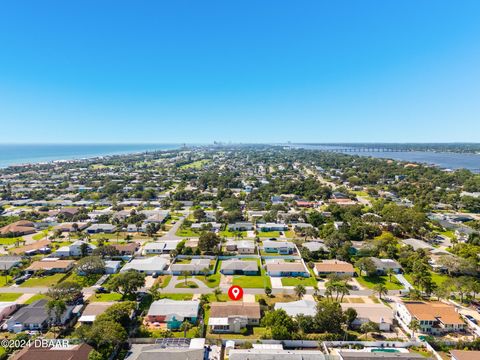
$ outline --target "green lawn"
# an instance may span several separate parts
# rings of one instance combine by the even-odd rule
[[[258,237],[263,238],[277,238],[277,240],[280,236],[280,232],[278,231],[272,231],[268,232],[260,232],[258,233]]]
[[[176,234],[177,236],[186,237],[199,237],[200,235],[200,233],[196,232],[191,229],[183,229],[181,228],[177,230]]]
[[[21,295],[24,295],[21,293],[0,293],[0,301],[4,302],[8,302],[17,300]]]
[[[392,276],[392,281],[390,282],[388,276],[360,276],[356,278],[359,283],[363,286],[367,288],[372,289],[378,284],[381,284],[385,285],[388,290],[400,290],[404,288],[402,284],[394,277],[396,276]]]
[[[14,245],[18,240],[18,242],[22,242],[24,240],[21,238],[17,237],[15,238],[0,238],[0,245]]]
[[[315,279],[311,277],[306,278],[302,277],[282,277],[281,281],[283,286],[296,286],[298,285],[309,286],[313,287],[318,285]]]
[[[211,288],[215,288],[219,286],[220,280],[220,274],[216,273],[218,274],[214,274],[207,276],[209,277],[201,276],[195,276],[195,278],[201,281]]]
[[[100,274],[91,275],[87,276],[81,276],[74,272],[63,281],[68,281],[77,283],[81,285],[83,287],[89,287],[95,285],[95,283],[99,280],[102,275]]]
[[[33,296],[24,303],[26,304],[30,304],[38,300],[44,299],[46,296],[47,295],[40,294],[36,294]]]
[[[94,302],[108,302],[121,301],[122,297],[122,295],[118,293],[112,292],[110,293],[100,294],[96,294],[92,295],[89,299],[89,301]]]
[[[163,275],[165,276],[160,276],[157,280],[158,283],[160,288],[164,288],[167,287],[172,278],[172,275]]]
[[[3,287],[10,283],[10,282],[12,279],[12,277],[8,275],[7,276],[1,275],[0,276],[0,287]]]
[[[251,276],[235,275],[233,279],[233,285],[236,285],[245,288],[264,288],[267,286],[271,288],[271,284],[270,279],[268,276]]]
[[[449,277],[447,275],[435,273],[436,272],[431,272],[432,277],[432,281],[438,286],[441,286],[445,280],[446,281]],[[413,280],[411,274],[404,274],[404,276],[409,283],[413,286],[414,286]]]
[[[245,238],[247,235],[247,231],[242,231],[238,233],[226,230],[222,231],[220,231],[219,234],[220,237],[229,237],[233,238],[237,236],[239,233],[241,238]]]
[[[188,294],[170,293],[164,293],[160,294],[160,299],[164,299],[165,298],[175,300],[190,300],[193,298],[193,294]]]
[[[41,232],[34,235],[32,237],[33,240],[41,240],[47,237],[48,233],[48,230],[45,230],[41,231]]]
[[[186,284],[183,280],[182,282],[176,284],[175,287],[176,288],[198,288],[198,286],[195,282],[191,281],[187,281]]]
[[[49,275],[41,277],[33,277],[29,279],[20,285],[20,287],[49,287],[57,284],[65,275],[66,274],[52,274],[54,275]]]
[[[201,160],[195,161],[191,163],[187,164],[181,166],[180,169],[200,169],[212,161],[208,159],[203,159]]]
[[[208,329],[207,334],[207,338],[214,339],[219,339],[217,338],[224,339],[259,339],[266,334],[267,330],[266,328],[262,327],[248,327],[248,331],[245,335],[241,334],[231,334],[219,333],[221,334],[211,333]]]

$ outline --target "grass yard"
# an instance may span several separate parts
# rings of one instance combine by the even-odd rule
[[[200,233],[196,232],[191,229],[183,229],[181,228],[177,230],[176,234],[177,236],[186,237],[199,237],[200,235]]]
[[[91,275],[87,276],[81,276],[74,272],[63,281],[68,281],[77,283],[81,285],[83,287],[88,287],[92,286],[99,280],[102,275],[100,274]]]
[[[233,279],[233,285],[235,285],[239,286],[243,288],[264,288],[267,286],[271,288],[271,282],[269,277],[267,276],[255,276],[239,275],[235,275]]]
[[[363,286],[367,288],[372,289],[378,284],[382,284],[385,285],[388,290],[400,290],[404,288],[402,284],[398,282],[394,275],[393,277],[392,275],[392,281],[390,282],[388,276],[360,276],[356,278],[359,283]]]
[[[170,282],[172,278],[172,275],[163,275],[158,277],[156,283],[158,283],[160,288],[164,288],[167,287]]]
[[[280,232],[278,231],[271,231],[267,232],[260,232],[258,233],[258,237],[263,238],[277,238],[277,240],[280,236]]]
[[[32,239],[35,240],[41,240],[47,237],[48,235],[48,230],[45,230],[32,236]]]
[[[283,286],[296,286],[298,285],[309,286],[313,287],[318,285],[315,279],[311,277],[306,278],[302,277],[282,277],[281,281]]]
[[[34,302],[45,298],[46,296],[47,295],[40,294],[36,294],[33,296],[24,303],[26,304],[30,304]]]
[[[214,339],[259,339],[267,333],[267,329],[263,327],[247,327],[248,331],[245,335],[241,334],[228,334],[222,333],[218,334],[214,333],[210,333],[210,330],[207,331],[207,338]]]
[[[257,303],[260,299],[264,299],[267,304],[267,305],[272,306],[276,303],[279,302],[289,302],[298,300],[298,299],[295,295],[287,294],[278,294],[274,295],[269,296],[265,295],[255,295],[255,299]]]
[[[10,283],[10,282],[12,279],[12,277],[8,275],[6,276],[4,276],[0,275],[0,287],[3,287]]]
[[[29,279],[20,285],[20,287],[50,287],[57,284],[65,275],[66,274],[52,274],[54,275],[49,275],[41,277],[33,277]]]
[[[289,230],[285,232],[285,236],[288,238],[295,238],[300,237],[302,236],[297,236],[295,232],[291,230]]]
[[[160,294],[160,299],[182,300],[190,300],[193,298],[193,294],[186,294],[170,293],[166,293],[164,294]]]
[[[432,277],[432,281],[438,286],[441,286],[445,280],[446,281],[449,277],[447,275],[435,273],[436,272],[431,272]],[[415,286],[411,274],[404,274],[405,279],[413,286]]]
[[[19,237],[15,237],[13,238],[0,238],[0,245],[14,245],[18,242],[22,242],[23,240],[23,239]]]
[[[214,274],[207,276],[209,277],[201,276],[195,276],[195,278],[201,281],[206,284],[209,288],[215,288],[219,286],[220,280],[220,274],[216,273],[218,274]]]
[[[111,293],[99,294],[95,294],[91,296],[88,300],[92,302],[110,302],[121,301],[122,299],[122,295],[118,293],[113,292]]]
[[[191,163],[187,164],[181,166],[180,169],[197,169],[197,170],[202,168],[206,165],[212,161],[208,159],[203,159],[201,160],[195,161]]]
[[[364,303],[365,301],[360,297],[344,297],[343,299],[343,303]]]
[[[186,282],[186,284],[183,280],[182,282],[176,284],[175,287],[176,288],[198,288],[198,286],[195,282],[189,281]]]
[[[234,238],[239,235],[240,235],[241,238],[243,238],[247,237],[247,231],[243,231],[236,233],[238,232],[227,231],[229,230],[223,230],[225,231],[220,231],[219,234],[220,237],[225,237]]]
[[[17,300],[21,295],[24,295],[21,293],[0,293],[0,301],[4,302],[8,302]]]

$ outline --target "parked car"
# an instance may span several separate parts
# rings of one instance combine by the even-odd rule
[[[472,323],[477,324],[477,321],[473,316],[469,315],[465,315],[465,318],[471,321]]]

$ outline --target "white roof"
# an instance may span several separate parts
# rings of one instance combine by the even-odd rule
[[[153,302],[150,307],[148,313],[149,316],[162,315],[166,315],[169,319],[175,317],[176,319],[181,320],[186,317],[194,317],[198,316],[199,302],[193,300],[189,301],[185,301],[166,299],[162,299]]]
[[[96,315],[84,315],[80,317],[78,321],[81,322],[92,322],[96,319]]]
[[[227,316],[222,318],[209,318],[208,324],[209,326],[222,325],[229,325]]]
[[[283,309],[290,316],[296,316],[302,314],[312,316],[316,315],[316,302],[309,300],[298,300],[300,301],[286,302],[280,302],[275,304],[275,310],[279,309]]]
[[[134,259],[123,267],[121,271],[126,271],[131,269],[141,271],[161,271],[165,269],[169,262],[165,257],[157,256],[142,258],[138,259]]]

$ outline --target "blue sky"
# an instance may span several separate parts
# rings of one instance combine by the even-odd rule
[[[157,143],[230,141],[237,142],[359,142],[363,141],[410,142],[480,141],[480,1],[406,0],[398,1],[370,0],[306,1],[261,0],[223,1],[126,1],[88,0],[76,1],[26,0],[0,3],[0,127],[2,142],[136,142]]]

